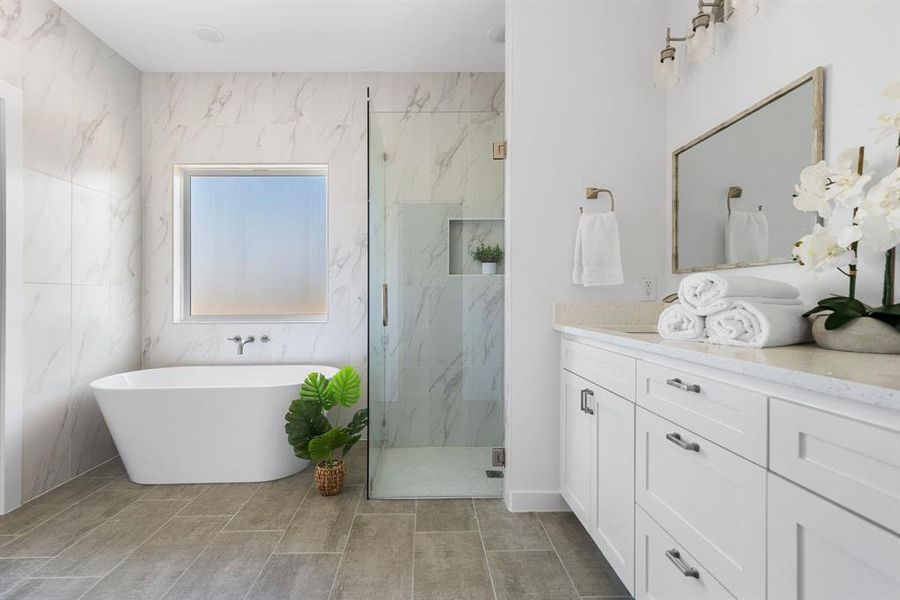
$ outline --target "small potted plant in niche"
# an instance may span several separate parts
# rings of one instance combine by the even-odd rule
[[[340,422],[341,408],[350,408],[358,402],[361,396],[361,378],[353,367],[343,367],[330,380],[318,372],[310,373],[301,386],[300,397],[292,402],[286,416],[285,431],[297,457],[316,462],[314,477],[320,494],[324,496],[336,495],[342,491],[346,472],[345,462],[335,457],[335,452],[340,449],[342,458],[361,438],[361,434],[368,422],[368,409],[359,409],[346,426],[332,426],[327,415],[328,410],[337,407],[336,422]]]
[[[481,263],[482,270],[482,274],[487,275],[493,275],[497,273],[497,263],[501,262],[504,256],[504,252],[499,244],[491,245],[487,245],[479,241],[478,245],[470,250],[470,254],[473,259]]]

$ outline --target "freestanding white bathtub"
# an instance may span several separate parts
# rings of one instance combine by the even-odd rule
[[[262,365],[258,366],[198,366],[151,369],[108,376],[90,383],[131,481],[142,484],[248,482],[274,480],[299,472],[309,463],[295,456],[284,431],[285,415],[292,400],[298,397],[301,384],[310,372],[317,371],[330,378],[338,371],[335,367],[308,365]]]

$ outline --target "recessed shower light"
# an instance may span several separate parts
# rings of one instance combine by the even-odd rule
[[[201,40],[206,42],[215,44],[220,43],[226,38],[224,34],[221,30],[209,25],[199,24],[193,26],[192,29],[193,33]]]
[[[487,37],[492,41],[496,43],[505,43],[505,27],[494,27],[489,29],[487,33]]]

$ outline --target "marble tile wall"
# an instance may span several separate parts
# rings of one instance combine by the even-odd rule
[[[365,372],[367,351],[382,364],[380,319],[370,333],[379,341],[366,348],[368,277],[366,87],[371,88],[375,108],[391,122],[387,163],[381,166],[381,194],[393,194],[391,211],[407,208],[405,234],[396,230],[401,214],[373,222],[373,233],[381,222],[395,266],[401,255],[410,262],[402,268],[408,290],[392,289],[392,298],[408,294],[408,302],[456,316],[426,322],[422,312],[419,321],[407,324],[422,341],[404,352],[404,368],[423,369],[434,376],[425,393],[455,406],[462,390],[465,343],[462,334],[463,281],[446,286],[446,215],[482,210],[481,205],[502,211],[502,164],[486,164],[484,155],[473,158],[467,147],[478,135],[487,139],[489,157],[490,127],[502,131],[503,74],[461,73],[434,74],[422,73],[146,73],[143,77],[143,113],[144,279],[142,352],[144,367],[196,364],[242,364],[283,362],[352,365]],[[296,324],[173,324],[172,289],[172,167],[178,163],[229,163],[234,162],[329,163],[329,314],[327,323]],[[381,391],[395,389],[399,365],[375,373],[373,400],[383,405],[389,401]],[[240,358],[226,336],[269,334],[271,343],[248,345]],[[474,173],[492,182],[481,187],[469,175]],[[436,335],[456,340],[451,344],[433,344]],[[397,203],[396,198],[408,198],[418,194],[416,203]],[[369,433],[376,441],[388,435],[380,429]],[[429,229],[418,231],[417,219],[427,219]],[[434,122],[429,118],[436,111],[466,111],[438,115]],[[374,306],[379,302],[377,282],[372,289]],[[437,392],[440,385],[447,386],[446,397]]]
[[[437,446],[490,446],[502,442],[502,332],[503,278],[477,275],[451,275],[451,222],[460,219],[498,219],[503,217],[503,163],[492,159],[492,142],[503,138],[503,98],[504,82],[502,74],[478,74],[459,90],[445,80],[444,90],[447,100],[430,104],[423,102],[423,110],[377,113],[377,127],[384,146],[383,182],[386,279],[391,285],[392,321],[386,332],[384,363],[384,444],[396,447]],[[456,242],[470,243],[469,236]]]
[[[88,383],[106,374],[140,368],[141,246],[141,76],[136,69],[49,0],[4,0],[0,5],[0,79],[24,91],[24,307],[24,375],[23,500],[35,496],[115,455],[115,449]]]

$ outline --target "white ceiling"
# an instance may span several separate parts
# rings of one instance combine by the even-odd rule
[[[55,0],[65,10],[142,71],[410,71],[437,72],[460,71],[504,71],[503,45],[488,40],[487,30],[504,24],[503,0]],[[192,33],[192,26],[201,24],[216,27],[226,35],[223,43],[202,42]]]

